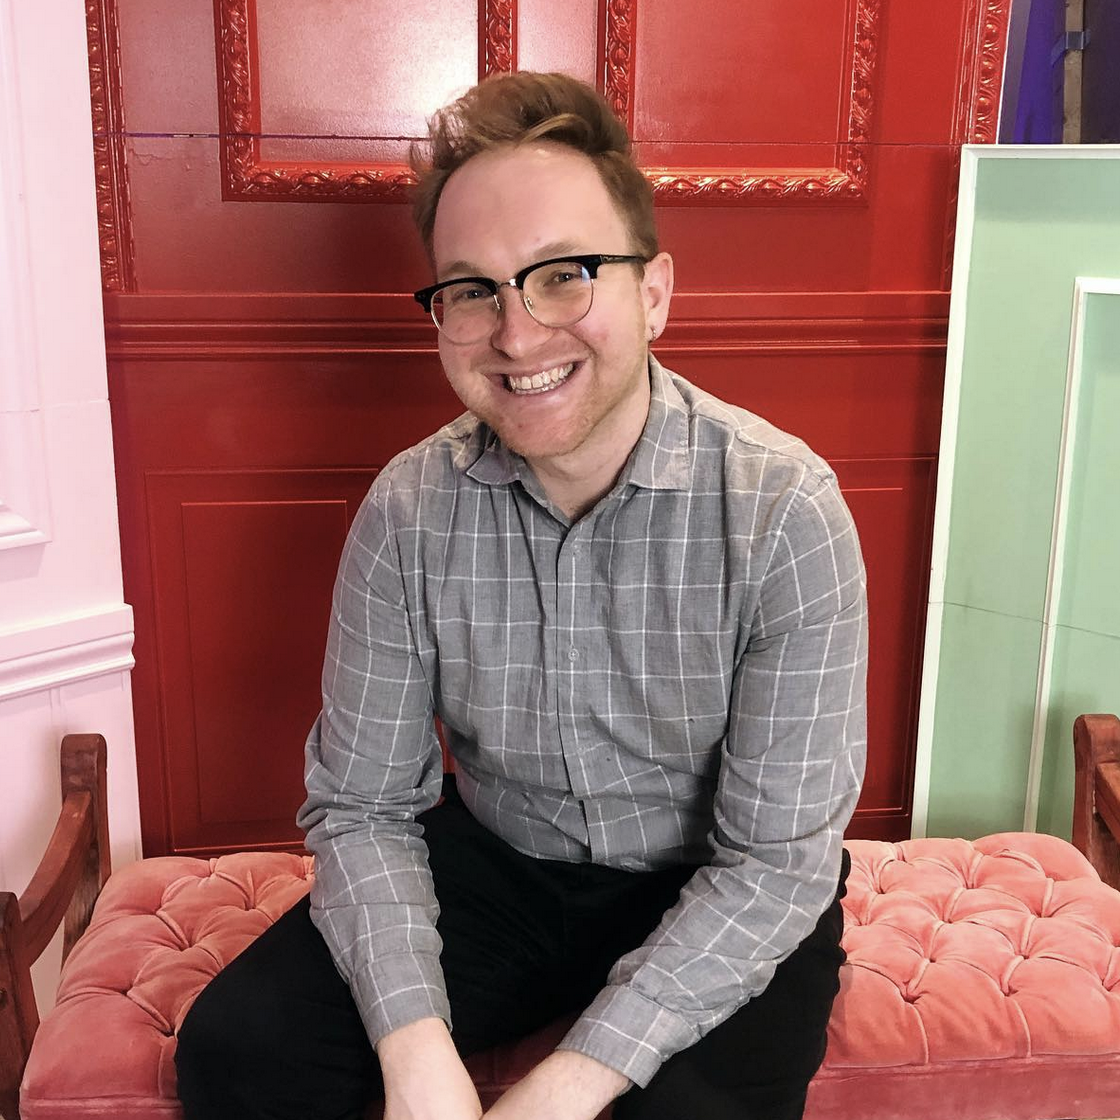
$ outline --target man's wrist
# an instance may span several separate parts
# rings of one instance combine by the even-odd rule
[[[406,1082],[414,1076],[423,1076],[433,1060],[452,1059],[460,1061],[446,1024],[440,1017],[426,1017],[390,1031],[374,1044],[387,1089],[391,1083]]]
[[[594,1120],[602,1110],[631,1086],[631,1082],[622,1074],[599,1061],[577,1051],[557,1050],[548,1056],[512,1087],[486,1112],[483,1120],[554,1120]]]
[[[447,1024],[439,1017],[426,1017],[389,1032],[375,1044],[381,1068],[386,1104],[385,1117],[413,1120],[477,1120],[483,1114],[477,1093],[451,1038]]]
[[[633,1084],[626,1075],[597,1059],[576,1050],[559,1049],[553,1052],[541,1065],[554,1066],[556,1075],[562,1082],[578,1088],[583,1099],[595,1103],[601,1109],[630,1088]]]

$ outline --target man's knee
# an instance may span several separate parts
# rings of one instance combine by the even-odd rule
[[[376,1061],[348,987],[334,966],[324,942],[313,927],[306,898],[282,916],[214,978],[200,994],[180,1027],[176,1060],[180,1097],[187,1120],[212,1120],[289,1117],[293,1120],[339,1120],[360,1115],[364,1104],[380,1081]]]

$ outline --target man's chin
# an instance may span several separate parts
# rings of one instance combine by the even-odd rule
[[[550,432],[546,430],[528,431],[501,425],[490,424],[506,449],[528,460],[553,458],[571,454],[581,445],[582,438],[581,434],[569,432]]]

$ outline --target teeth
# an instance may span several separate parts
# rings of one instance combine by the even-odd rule
[[[547,391],[566,380],[574,368],[573,362],[526,377],[507,377],[506,381],[509,388],[516,393],[538,393]]]

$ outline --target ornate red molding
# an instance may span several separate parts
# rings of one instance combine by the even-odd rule
[[[255,0],[215,0],[221,159],[224,198],[236,200],[353,201],[406,202],[416,178],[405,164],[379,164],[362,167],[344,164],[303,165],[295,162],[268,161],[261,157],[259,92],[257,84],[258,63],[254,25]],[[517,0],[479,0],[479,61],[482,76],[516,69]]]
[[[119,38],[115,0],[86,0],[87,49],[90,78],[94,160],[102,286],[105,291],[135,291],[134,259],[128,174],[125,156]]]
[[[996,142],[1005,53],[1008,40],[1010,0],[970,0],[965,15],[964,38],[958,97],[959,113],[954,136],[954,143],[984,144]]]
[[[950,189],[947,204],[942,276],[942,287],[948,291],[951,281],[959,195],[960,145],[995,143],[998,139],[998,118],[1009,29],[1010,0],[969,0],[964,13],[961,59],[958,86],[958,113],[953,132],[953,164],[950,170]]]
[[[479,74],[484,75],[513,72],[516,68],[517,48],[516,40],[517,14],[516,0],[482,0],[479,6],[480,42]]]
[[[859,202],[866,197],[869,179],[869,160],[876,56],[878,45],[881,0],[856,0],[851,31],[851,76],[848,88],[847,133],[838,139],[835,167],[806,170],[776,170],[692,168],[647,168],[657,200],[677,204],[739,204],[785,202]],[[636,0],[607,0],[607,27],[606,56],[607,95],[618,110],[620,105],[630,114],[630,92],[633,88],[633,31]]]
[[[223,195],[228,199],[406,201],[415,180],[409,168],[402,164],[359,166],[268,161],[261,157],[260,124],[253,0],[216,0]],[[835,165],[816,169],[782,169],[657,167],[646,170],[659,200],[676,204],[740,204],[786,202],[850,202],[864,199],[868,190],[870,139],[881,0],[855,0],[850,35],[851,76],[848,86],[847,129],[837,140]],[[637,0],[599,0],[602,90],[617,113],[630,124],[633,113]],[[480,69],[484,75],[516,69],[517,0],[479,0]]]
[[[634,49],[637,0],[600,0],[599,22],[601,35],[602,75],[602,89],[605,97],[619,117],[632,129],[633,120],[633,91],[635,83],[634,62]]]

